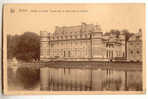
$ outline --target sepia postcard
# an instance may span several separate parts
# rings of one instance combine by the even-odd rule
[[[146,35],[145,26],[145,3],[87,3],[85,4],[79,3],[59,4],[54,3],[52,4],[4,4],[3,7],[3,75],[3,93],[6,95],[49,94],[145,94],[146,88],[146,82],[145,78],[146,74],[145,53],[145,33]]]

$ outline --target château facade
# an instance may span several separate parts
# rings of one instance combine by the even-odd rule
[[[75,26],[67,26],[59,27],[57,26],[54,33],[49,33],[46,31],[41,31],[40,34],[40,60],[43,61],[59,60],[70,61],[106,61],[112,59],[116,57],[125,57],[126,53],[125,48],[125,36],[124,34],[120,34],[118,38],[114,37],[117,35],[113,34],[103,34],[102,30],[101,32],[101,27],[98,25],[82,23],[81,25]]]

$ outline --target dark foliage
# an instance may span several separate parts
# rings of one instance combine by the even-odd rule
[[[110,31],[111,34],[115,34],[117,38],[119,38],[120,32],[121,31],[113,29],[111,30]]]
[[[35,87],[35,85],[39,82],[40,78],[40,70],[38,69],[32,68],[22,67],[18,69],[17,72],[17,79],[19,79],[19,81],[23,84],[25,89],[29,89],[30,87],[30,89],[34,87]]]
[[[121,31],[123,32],[121,33],[125,34],[125,38],[127,42],[132,35],[133,35],[133,33],[129,33],[129,31],[125,29]]]
[[[7,35],[7,55],[8,59],[10,59],[16,56],[15,53],[16,46],[18,42],[19,38],[19,36],[17,35],[11,36],[13,35]]]
[[[14,57],[15,57],[20,60],[26,61],[39,60],[40,52],[40,38],[36,33],[30,32],[26,32],[23,34],[18,36],[18,35],[13,36],[9,35],[7,36],[8,40],[6,41],[8,41],[7,43],[8,45],[7,44],[8,50],[8,59]]]

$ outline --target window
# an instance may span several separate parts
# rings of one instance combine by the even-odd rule
[[[64,58],[65,56],[65,50],[64,52]]]
[[[55,44],[51,43],[51,47],[54,47],[54,45]]]
[[[123,58],[125,55],[123,51],[123,53]]]
[[[137,54],[139,54],[139,51],[137,51]]]
[[[131,54],[133,54],[133,51],[131,51]]]
[[[70,57],[70,51],[68,51],[68,57]]]
[[[74,37],[77,38],[77,36]]]
[[[137,42],[137,45],[139,45],[139,42]]]
[[[75,45],[77,45],[77,42],[75,42]]]
[[[85,38],[87,38],[87,34],[85,34]]]
[[[112,48],[114,48],[114,45],[112,45]]]
[[[70,67],[69,69],[69,75],[70,73]]]
[[[83,42],[81,39],[81,44],[82,46]]]
[[[112,50],[112,58],[114,57],[113,54],[114,55]]]
[[[66,73],[66,71],[64,67],[64,76]]]
[[[108,57],[108,49],[106,54],[107,54],[106,57],[107,55],[107,59]]]

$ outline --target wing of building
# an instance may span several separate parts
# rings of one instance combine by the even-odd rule
[[[135,35],[132,35],[129,39],[127,43],[127,60],[130,61],[142,61],[142,31],[140,28],[138,33],[135,33]]]

